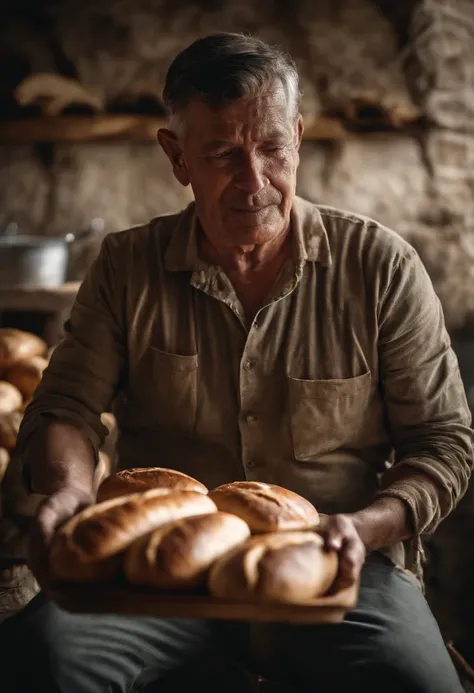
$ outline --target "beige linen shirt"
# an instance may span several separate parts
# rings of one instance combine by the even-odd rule
[[[260,480],[279,484],[306,496],[323,513],[352,512],[367,506],[377,494],[400,497],[410,506],[417,536],[433,530],[466,490],[472,462],[473,436],[464,390],[438,301],[429,278],[416,253],[400,236],[370,219],[295,199],[293,209],[294,259],[284,268],[268,301],[249,325],[231,284],[220,267],[207,265],[199,256],[199,228],[193,203],[181,213],[157,218],[144,226],[109,235],[79,292],[62,342],[56,349],[33,400],[27,410],[20,433],[20,445],[47,416],[70,421],[84,429],[96,450],[105,438],[99,415],[112,407],[120,429],[117,451],[119,467],[161,465],[192,474],[210,487],[236,479]],[[436,493],[430,485],[398,479],[401,465],[424,471],[435,483]],[[404,560],[398,546],[387,551],[396,561]],[[394,450],[394,467],[387,469]]]

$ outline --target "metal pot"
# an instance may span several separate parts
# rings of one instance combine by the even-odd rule
[[[67,279],[70,248],[72,243],[79,242],[91,234],[103,230],[104,225],[102,220],[97,219],[93,221],[88,229],[77,236],[71,233],[64,236],[52,237],[25,235],[18,234],[18,228],[16,224],[9,224],[0,236],[0,288],[29,288],[56,287],[64,283]]]

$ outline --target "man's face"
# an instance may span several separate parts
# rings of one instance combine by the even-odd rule
[[[191,102],[182,116],[185,124],[185,133],[179,145],[179,166],[174,159],[174,172],[181,184],[191,184],[195,198],[198,217],[209,240],[221,247],[253,246],[273,239],[287,230],[294,196],[302,130],[302,120],[295,118],[281,85],[271,89],[256,98],[238,100],[220,110],[213,110],[197,99]]]

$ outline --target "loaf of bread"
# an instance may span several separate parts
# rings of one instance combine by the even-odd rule
[[[163,488],[175,491],[192,491],[207,494],[208,490],[204,485],[195,479],[181,472],[175,470],[157,467],[151,468],[133,468],[120,471],[110,476],[103,481],[98,490],[97,499],[100,502],[132,493],[146,491],[155,488]]]
[[[326,550],[321,536],[311,531],[273,533],[253,537],[244,544],[218,559],[211,568],[208,577],[209,592],[216,597],[239,600],[256,600],[295,603],[305,602],[325,594],[334,582],[338,569],[337,552]]]
[[[237,517],[227,513],[218,512],[180,519],[154,530],[149,534],[139,539],[130,546],[125,555],[124,562],[124,572],[127,579],[131,584],[173,590],[194,588],[205,582],[206,573],[215,560],[231,549],[243,543],[250,535],[250,530],[244,521]]]
[[[0,372],[8,370],[12,366],[21,361],[37,356],[45,356],[47,352],[47,346],[45,342],[37,336],[31,333],[12,328],[0,328]]]
[[[21,393],[24,400],[29,401],[33,395],[42,378],[43,372],[49,362],[43,356],[35,356],[23,361],[18,362],[6,371],[5,378],[17,388]]]
[[[0,416],[0,447],[6,448],[8,450],[13,450],[16,445],[19,430],[23,416],[20,412],[16,411]]]
[[[50,574],[52,581],[91,582],[108,580],[119,573],[122,564],[123,552],[132,542],[156,528],[171,521],[188,516],[216,512],[215,504],[203,493],[178,491],[173,493],[163,489],[155,489],[145,492],[124,496],[87,507],[64,524],[55,535],[51,544],[50,561]]]
[[[10,456],[8,450],[2,447],[0,447],[0,483],[1,483],[5,474],[10,460]]]
[[[218,510],[234,514],[242,518],[248,525],[252,533],[308,529],[315,526],[319,523],[319,515],[315,508],[308,500],[289,490],[279,486],[267,483],[242,481],[222,485],[208,493],[217,506]]]
[[[11,413],[20,409],[23,402],[23,398],[21,393],[15,385],[9,382],[4,381],[0,381],[0,416]]]

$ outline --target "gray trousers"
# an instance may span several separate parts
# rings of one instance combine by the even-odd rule
[[[21,612],[0,624],[0,684],[3,693],[133,693],[137,691],[165,693],[204,690],[208,693],[246,693],[253,689],[247,672],[251,671],[287,685],[292,692],[314,693],[461,693],[462,689],[436,623],[420,590],[414,581],[379,553],[367,558],[363,571],[359,602],[342,624],[307,626],[272,625],[105,615],[80,615],[67,613],[39,595]]]

